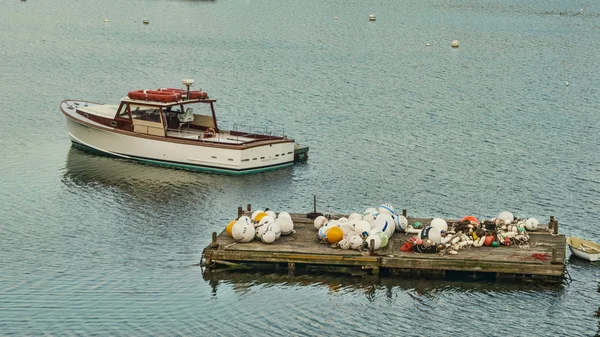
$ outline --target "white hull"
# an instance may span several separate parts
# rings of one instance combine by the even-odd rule
[[[567,238],[567,243],[573,255],[579,258],[593,262],[599,260],[600,256],[600,245],[593,242],[574,237]]]
[[[156,137],[142,137],[121,132],[114,132],[104,127],[93,127],[85,125],[67,117],[67,129],[72,142],[77,145],[96,152],[151,164],[194,170],[239,174],[252,173],[270,170],[292,165],[294,158],[294,142],[271,144],[241,149],[218,147],[207,145],[178,143],[160,139]]]

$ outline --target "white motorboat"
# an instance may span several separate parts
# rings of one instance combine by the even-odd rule
[[[571,236],[566,239],[566,241],[573,255],[579,258],[590,261],[598,261],[600,256],[600,245],[594,242]]]
[[[214,107],[215,100],[209,98],[206,92],[189,90],[194,80],[182,80],[187,89],[166,88],[154,90],[140,90],[132,91],[117,105],[109,105],[77,100],[64,100],[59,107],[67,119],[67,129],[73,145],[92,152],[131,160],[143,163],[199,171],[234,174],[244,174],[261,172],[291,166],[296,161],[305,160],[308,155],[308,147],[299,146],[284,134],[275,135],[261,128],[261,132],[256,132],[257,128],[236,125],[230,130],[219,129]]]

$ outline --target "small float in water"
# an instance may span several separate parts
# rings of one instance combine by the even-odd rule
[[[594,242],[582,239],[577,237],[572,236],[565,239],[573,255],[579,258],[593,262],[594,261],[598,261],[600,256],[600,245]]]

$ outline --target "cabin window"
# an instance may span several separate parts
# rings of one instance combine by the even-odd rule
[[[128,106],[129,105],[123,104],[120,109],[119,114],[118,112],[118,117],[121,118],[129,119]]]
[[[160,114],[160,110],[155,107],[142,106],[130,104],[132,119],[141,120],[160,123],[161,121]]]

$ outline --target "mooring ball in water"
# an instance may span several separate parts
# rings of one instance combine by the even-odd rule
[[[437,228],[429,226],[427,226],[418,233],[417,237],[423,240],[424,241],[428,239],[432,241],[433,241],[433,243],[437,244],[441,243],[441,231]]]
[[[361,247],[362,247],[364,241],[363,240],[360,236],[356,235],[354,236],[353,236],[349,239],[350,247],[350,248],[355,250],[360,248]]]
[[[327,223],[327,218],[324,216],[318,216],[314,221],[314,225],[315,229],[319,229]]]
[[[529,231],[534,231],[538,229],[539,225],[539,221],[535,218],[528,218],[525,223],[525,228]]]
[[[229,222],[226,227],[226,232],[231,238],[232,236],[232,229],[234,224],[237,223],[238,220],[233,220]]]
[[[476,224],[479,225],[479,220],[475,217],[471,215],[466,215],[468,216],[464,216],[460,221],[461,222],[468,221],[472,224]]]
[[[333,227],[328,230],[326,234],[328,242],[332,244],[338,243],[339,241],[343,239],[343,232],[341,228],[337,227]]]
[[[514,216],[511,212],[505,211],[501,211],[503,212],[500,212],[497,218],[503,221],[507,225],[511,223],[515,220]]]
[[[339,247],[344,250],[348,250],[350,248],[350,244],[348,240],[347,239],[343,239],[339,241],[338,244]]]
[[[451,46],[454,48],[458,48],[459,46],[459,42],[458,40],[454,40],[451,42]]]
[[[265,225],[269,225],[275,222],[275,219],[272,217],[268,215],[264,215],[258,223],[257,227],[260,227]]]
[[[287,218],[291,219],[291,215],[287,212],[284,211],[280,212],[277,216],[277,218]]]
[[[385,203],[380,205],[379,204],[378,210],[379,214],[384,213],[390,214],[390,215],[394,213],[394,209],[392,205],[387,203]]]
[[[367,246],[370,250],[371,246],[373,240],[373,250],[378,250],[381,246],[381,240],[382,240],[380,236],[376,234],[371,234],[366,240]]]
[[[292,218],[284,217],[278,217],[275,221],[276,224],[278,224],[281,230],[281,234],[284,235],[288,235],[292,233],[294,228],[294,225],[291,219]]]
[[[264,212],[266,213],[275,219],[277,218],[277,216],[275,212],[270,210]]]
[[[274,232],[269,230],[270,231],[267,231],[262,235],[261,240],[263,243],[267,243],[268,244],[273,243],[276,239],[276,235]]]
[[[232,236],[235,241],[242,242],[249,242],[253,240],[255,235],[255,230],[253,226],[251,225],[246,224],[238,222],[233,226],[232,231]]]
[[[443,219],[439,218],[435,218],[431,220],[430,226],[438,229],[441,231],[448,231],[448,227],[447,222]]]
[[[363,237],[369,236],[368,235],[369,231],[372,229],[371,225],[368,221],[364,220],[360,220],[355,226],[355,232],[359,235]]]
[[[358,213],[353,213],[348,216],[348,218],[349,220],[354,219],[358,220],[362,220],[362,215],[361,215]]]

